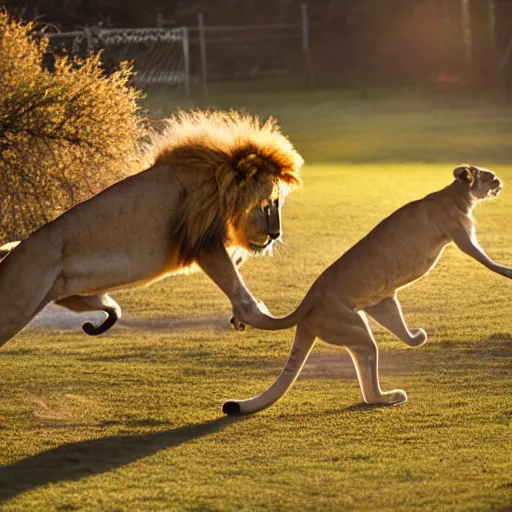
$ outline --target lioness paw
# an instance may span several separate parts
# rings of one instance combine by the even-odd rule
[[[411,329],[411,334],[414,336],[408,344],[409,346],[414,347],[419,347],[426,343],[427,339],[427,335],[426,331],[420,328],[414,328],[416,329]]]
[[[402,390],[398,389],[388,392],[383,394],[386,399],[386,403],[389,405],[397,405],[403,403],[404,403],[408,400],[408,396],[406,392]]]

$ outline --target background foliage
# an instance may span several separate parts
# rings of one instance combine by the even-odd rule
[[[127,64],[121,64],[119,70],[107,76],[102,72],[100,55],[92,55],[83,60],[55,56],[55,71],[50,72],[44,68],[43,61],[47,48],[47,40],[33,37],[34,24],[15,21],[5,12],[0,12],[0,212],[0,241],[21,237],[77,202],[83,200],[117,180],[136,166],[135,158],[138,140],[145,132],[138,102],[141,93],[128,85],[131,70]]]

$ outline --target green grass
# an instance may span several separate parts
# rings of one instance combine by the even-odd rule
[[[211,86],[209,107],[245,109],[265,117],[275,116],[309,164],[346,161],[363,163],[406,162],[510,162],[512,155],[510,140],[512,129],[511,105],[445,94],[421,94],[408,91],[370,91],[364,99],[355,91],[331,90],[315,92],[275,90],[274,84],[259,84],[260,93],[239,92],[247,87],[245,83],[240,86],[233,85],[228,89]],[[169,116],[178,107],[186,109],[195,106],[193,102],[160,93],[147,98],[145,105],[155,117]],[[271,94],[261,94],[266,85]]]
[[[154,511],[275,510],[292,511],[511,511],[512,501],[512,364],[512,282],[488,271],[450,247],[433,273],[400,294],[408,324],[426,329],[430,337],[426,346],[413,351],[374,324],[381,353],[381,382],[383,389],[404,388],[410,395],[405,405],[389,408],[363,406],[351,361],[343,350],[319,342],[296,385],[280,402],[262,413],[242,419],[223,418],[219,408],[226,398],[248,398],[264,390],[278,374],[291,345],[293,331],[268,332],[251,329],[242,334],[228,330],[229,305],[221,293],[204,275],[172,278],[145,289],[116,293],[127,320],[100,338],[90,338],[76,330],[27,329],[0,350],[0,510],[5,511]],[[244,106],[263,115],[274,112],[307,160],[303,175],[306,187],[289,198],[284,215],[286,246],[272,258],[251,259],[242,270],[249,287],[276,313],[285,313],[295,306],[321,271],[384,217],[401,205],[449,183],[453,166],[464,160],[494,168],[505,182],[512,183],[511,108],[476,104],[439,104],[439,98],[386,98],[362,100],[334,92],[281,94],[276,97],[219,95],[211,99],[217,106]],[[512,265],[512,190],[506,186],[498,200],[478,206],[475,212],[481,246],[500,263]]]

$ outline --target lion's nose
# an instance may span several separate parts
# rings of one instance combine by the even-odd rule
[[[274,240],[278,239],[281,235],[280,231],[277,231],[273,232],[269,232],[268,235],[272,240]]]

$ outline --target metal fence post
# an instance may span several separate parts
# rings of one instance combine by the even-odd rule
[[[200,48],[201,72],[203,102],[207,103],[208,99],[207,70],[206,45],[205,32],[203,17],[202,13],[198,13],[198,18],[199,38]]]
[[[184,64],[184,79],[185,95],[187,99],[190,97],[190,57],[189,38],[188,27],[182,27],[183,44]]]
[[[315,85],[315,82],[312,63],[310,48],[309,20],[307,3],[303,3],[301,6],[301,22],[302,44],[303,53],[304,53],[306,57],[306,61],[307,71],[309,79],[309,84],[312,89]]]
[[[489,16],[488,14],[489,22],[489,33],[491,49],[494,57],[496,50],[496,9],[494,0],[488,0],[488,8]]]
[[[305,54],[309,54],[309,32],[308,13],[307,4],[303,3],[301,6],[301,17],[302,39],[302,47]]]
[[[465,53],[465,60],[468,71],[472,71],[472,36],[471,25],[470,4],[470,0],[461,0],[462,18],[462,29],[463,41]]]

